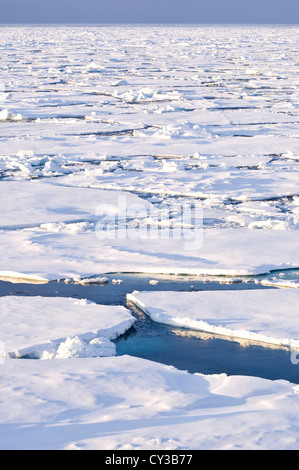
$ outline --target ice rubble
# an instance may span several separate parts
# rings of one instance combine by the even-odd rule
[[[4,109],[0,111],[0,121],[10,121],[8,120],[17,121],[22,120],[22,116],[20,113],[14,114],[16,113],[11,112],[7,109]]]
[[[56,298],[9,296],[0,298],[1,324],[1,342],[4,346],[3,356],[16,358],[23,357],[38,359],[57,359],[75,357],[94,357],[116,355],[115,346],[110,340],[114,339],[129,329],[136,320],[125,307],[99,305],[84,299],[80,300],[69,298]]]
[[[182,97],[179,92],[175,90],[168,92],[163,92],[163,90],[157,90],[149,88],[141,88],[143,89],[121,92],[115,91],[112,96],[119,98],[126,102],[140,102],[147,101],[145,102],[172,100],[176,101],[181,99]],[[118,85],[120,84],[118,81]]]
[[[241,171],[238,169],[216,168],[202,168],[203,164],[194,164],[191,160],[185,162],[165,161],[156,162],[151,169],[145,168],[137,176],[133,169],[128,173],[126,164],[120,165],[118,171],[113,173],[105,172],[99,173],[98,168],[85,174],[78,174],[62,177],[58,183],[62,184],[107,189],[135,191],[141,193],[148,193],[177,196],[185,196],[203,198],[217,197],[221,200],[233,199],[237,201],[256,200],[284,197],[296,195],[298,191],[298,172],[286,170],[272,172],[268,169],[258,170],[245,169]],[[187,166],[190,164],[191,170]],[[184,163],[186,168],[182,167]]]
[[[290,291],[283,289],[261,289],[257,290],[239,290],[188,292],[140,292],[136,291],[131,294],[127,294],[127,300],[133,303],[147,314],[156,322],[198,330],[234,338],[250,340],[266,344],[272,344],[293,349],[299,349],[299,323],[298,319],[299,291],[295,289]]]

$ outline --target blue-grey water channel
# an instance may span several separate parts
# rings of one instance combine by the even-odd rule
[[[299,383],[299,365],[292,364],[290,351],[269,346],[234,341],[227,338],[210,335],[181,328],[177,328],[154,322],[146,315],[135,307],[126,303],[126,294],[135,290],[144,291],[156,290],[173,291],[215,290],[224,289],[245,289],[268,288],[252,282],[239,282],[231,284],[227,284],[216,281],[204,282],[199,278],[192,278],[188,276],[154,276],[158,281],[156,285],[150,284],[151,277],[146,275],[126,274],[107,275],[108,282],[101,285],[95,284],[86,285],[53,281],[45,284],[37,284],[15,283],[0,281],[0,295],[62,297],[85,298],[100,304],[121,305],[126,305],[137,319],[133,327],[121,337],[115,340],[117,355],[122,355],[126,354],[151,360],[194,373],[213,374],[225,373],[229,375],[245,375],[261,377],[273,380],[282,379],[295,383]],[[112,280],[119,278],[123,280],[121,284],[113,284]]]

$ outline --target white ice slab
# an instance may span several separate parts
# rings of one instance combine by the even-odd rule
[[[254,289],[249,290],[238,290],[187,292],[135,292],[127,295],[127,300],[132,302],[150,316],[151,320],[171,325],[223,335],[233,338],[238,338],[273,344],[294,349],[299,348],[299,291],[286,289]]]
[[[69,298],[8,296],[0,298],[1,335],[0,339],[4,354],[13,357],[25,356],[44,359],[71,357],[86,357],[115,355],[115,346],[110,340],[122,334],[129,329],[135,320],[128,310],[121,306],[112,306],[98,305],[86,300],[78,300]]]
[[[271,381],[253,377],[191,374],[166,366],[145,360],[126,356],[118,357],[83,359],[70,359],[55,361],[41,361],[8,359],[0,367],[1,402],[0,407],[0,448],[6,450],[30,449],[105,450],[176,450],[181,453],[181,449],[224,450],[298,449],[299,433],[297,424],[299,419],[299,387],[285,381]]]
[[[142,231],[139,239],[129,238],[126,233],[115,231],[115,238],[100,240],[94,232],[78,233],[74,235],[67,233],[52,233],[40,230],[27,230],[0,232],[0,276],[33,279],[47,279],[87,277],[112,272],[133,272],[144,273],[214,275],[243,275],[262,274],[277,269],[299,268],[298,231],[230,229],[204,229],[202,246],[189,250],[187,239],[154,239],[142,238]]]
[[[128,206],[142,202],[144,207],[148,207],[149,203],[142,201],[136,195],[114,191],[97,190],[82,188],[68,187],[45,181],[1,181],[0,188],[0,209],[1,213],[0,222],[0,228],[5,229],[20,228],[27,227],[49,223],[72,222],[91,220],[97,219],[96,211],[104,208],[106,214],[114,215],[119,213],[119,201],[124,197]]]

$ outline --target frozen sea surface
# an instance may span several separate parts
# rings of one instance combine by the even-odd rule
[[[150,276],[149,290],[154,290],[163,275],[193,275],[209,289],[213,283],[234,283],[234,303],[243,302],[236,286],[249,282],[250,292],[262,286],[283,293],[286,338],[298,339],[286,305],[296,312],[298,283],[299,173],[298,26],[56,26],[2,26],[0,33],[0,275],[5,284],[14,282],[13,289],[1,293],[0,306],[6,338],[22,356],[44,358],[39,347],[48,344],[47,361],[7,358],[1,377],[5,397],[1,411],[1,448],[153,448],[299,448],[299,439],[293,424],[297,422],[298,388],[284,381],[264,381],[258,377],[198,376],[130,357],[91,357],[116,353],[110,336],[97,335],[104,322],[117,335],[126,330],[133,320],[123,308],[119,293],[98,306],[100,314],[80,319],[80,308],[70,326],[71,298],[61,302],[58,294],[45,301],[32,294],[21,301],[25,283],[42,283],[50,288],[58,280],[79,289],[92,283],[94,290],[107,280],[120,288],[124,272]],[[240,318],[232,310],[226,320],[231,330],[245,319],[252,332],[258,331],[267,309],[267,333],[279,332],[279,322],[270,308],[276,306],[274,297],[267,300],[267,307],[248,319],[249,305]],[[220,317],[215,297],[209,293],[206,307],[214,319]],[[191,248],[179,235],[201,234]],[[18,321],[29,311],[32,331]],[[65,437],[48,431],[56,426],[63,427]],[[184,295],[176,289],[177,306],[184,305]],[[193,214],[187,221],[181,213],[192,206]],[[68,391],[67,397],[60,394],[57,381]],[[148,370],[154,375],[154,384],[147,381]],[[204,424],[205,434],[198,434],[199,422]],[[89,316],[90,305],[80,306]],[[63,355],[56,350],[64,343]],[[117,328],[126,317],[125,328]],[[19,330],[9,324],[13,319]],[[88,348],[84,342],[88,333]]]
[[[206,226],[278,229],[298,229],[298,80],[296,71],[298,56],[298,27],[158,27],[135,27],[57,27],[2,27],[0,42],[2,65],[0,72],[0,115],[1,137],[0,170],[2,178],[10,180],[49,178],[57,184],[129,191],[150,199],[165,213],[171,213],[174,220],[183,201],[190,199],[204,209]]]

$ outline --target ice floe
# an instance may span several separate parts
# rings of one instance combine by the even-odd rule
[[[129,329],[135,320],[128,310],[121,306],[115,306],[99,305],[84,299],[79,300],[70,298],[40,297],[7,296],[0,298],[1,324],[1,342],[4,346],[3,357],[25,357],[35,359],[53,359],[75,357],[92,357],[116,355],[115,346],[111,341]]]
[[[9,272],[16,273],[19,278],[46,279],[50,280],[66,278],[78,279],[94,276],[104,275],[110,272],[131,272],[144,273],[243,276],[263,274],[275,270],[299,268],[298,249],[298,237],[296,231],[286,230],[204,229],[201,237],[190,240],[188,231],[185,238],[173,239],[170,232],[168,237],[150,238],[147,233],[140,230],[138,236],[132,237],[132,233],[124,229],[108,232],[99,231],[100,237],[94,230],[75,234],[64,232],[47,232],[41,229],[28,230],[4,231],[0,232],[0,253],[1,257],[0,276],[9,278]]]
[[[62,224],[70,221],[78,225],[70,227],[75,231],[86,231],[89,227],[87,221],[98,221],[100,217],[100,210],[107,216],[121,215],[121,199],[124,198],[127,206],[142,204],[146,209],[151,204],[141,200],[133,194],[117,192],[118,191],[106,191],[62,186],[58,186],[49,181],[31,180],[33,181],[2,181],[0,185],[1,216],[0,229],[20,229],[32,226],[40,226],[45,230],[60,232],[63,228],[69,229]]]
[[[299,290],[271,289],[260,289],[256,290],[239,290],[188,292],[135,292],[127,295],[127,299],[149,315],[153,321],[217,334],[232,338],[252,340],[257,342],[274,344],[293,349],[299,349],[299,323],[298,319],[299,297]]]

